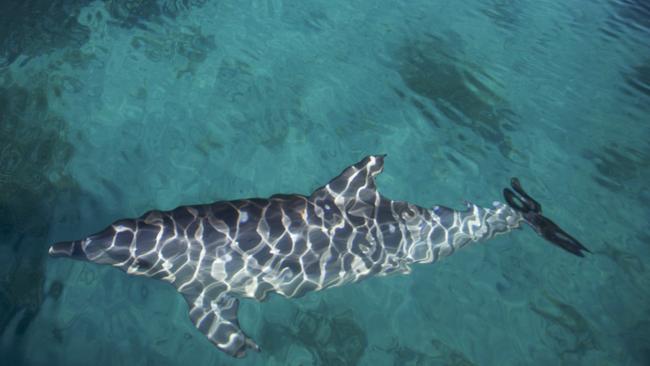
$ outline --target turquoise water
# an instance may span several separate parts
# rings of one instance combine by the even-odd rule
[[[5,365],[601,365],[650,365],[650,187],[650,6],[643,0],[597,1],[294,1],[272,0],[234,1],[55,1],[2,1],[0,12],[0,364]],[[134,217],[151,208],[169,209],[178,205],[289,192],[308,193],[371,152],[389,154],[378,182],[382,194],[426,206],[442,204],[460,209],[465,199],[485,206],[498,199],[511,176],[517,176],[553,219],[594,252],[582,260],[549,245],[528,229],[465,249],[436,264],[417,266],[410,275],[374,279],[289,300],[274,295],[264,303],[243,300],[239,316],[242,327],[264,350],[237,361],[216,350],[190,323],[184,299],[163,282],[129,276],[113,268],[46,256],[49,243],[83,237],[122,217]]]

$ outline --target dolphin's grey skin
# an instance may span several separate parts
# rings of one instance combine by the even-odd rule
[[[188,300],[191,322],[221,350],[232,356],[243,357],[247,349],[260,349],[240,328],[237,317],[238,296],[263,300],[270,291],[289,297],[297,297],[309,292],[359,281],[367,277],[409,272],[411,263],[429,263],[449,255],[469,243],[494,237],[520,227],[528,215],[535,215],[518,206],[495,203],[493,208],[482,208],[468,202],[466,211],[457,211],[441,206],[426,209],[407,202],[390,200],[377,193],[375,178],[383,169],[384,156],[368,156],[308,196],[298,195],[275,195],[267,199],[247,199],[179,207],[171,211],[151,211],[136,219],[119,220],[101,232],[81,240],[54,244],[49,251],[52,256],[64,256],[112,265],[132,274],[158,278],[171,283]],[[530,197],[519,198],[524,208]]]

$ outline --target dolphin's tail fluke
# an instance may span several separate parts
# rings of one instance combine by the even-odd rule
[[[530,225],[538,234],[553,244],[577,256],[584,257],[583,251],[591,253],[590,251],[574,238],[563,230],[551,220],[542,215],[542,209],[540,204],[529,196],[523,189],[517,178],[511,178],[511,184],[513,191],[506,187],[503,192],[505,200],[510,207],[522,214],[526,223]]]

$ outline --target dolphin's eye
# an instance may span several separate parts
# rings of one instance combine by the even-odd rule
[[[401,213],[401,218],[404,220],[410,220],[414,218],[416,213],[412,205],[408,205],[408,206],[404,208],[404,209]]]

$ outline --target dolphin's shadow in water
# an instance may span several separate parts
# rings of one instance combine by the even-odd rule
[[[264,321],[259,336],[269,353],[276,357],[285,359],[298,349],[305,349],[310,355],[312,363],[326,365],[357,365],[365,353],[368,343],[366,334],[361,326],[355,321],[353,311],[337,309],[334,314],[323,301],[314,309],[302,309],[293,305],[295,312],[290,326],[270,321]]]
[[[601,349],[595,333],[591,324],[573,306],[564,303],[544,292],[544,297],[551,306],[550,308],[538,305],[532,301],[529,305],[530,309],[541,317],[546,320],[545,327],[546,336],[544,338],[549,348],[559,351],[559,357],[568,363],[575,363],[587,354],[588,352]],[[573,337],[567,337],[570,333]]]
[[[436,365],[471,366],[475,365],[462,353],[445,344],[445,343],[433,337],[430,341],[432,352],[422,352],[400,344],[397,339],[393,339],[392,343],[387,347],[381,347],[375,346],[372,348],[376,351],[385,353],[393,358],[393,365]]]
[[[514,147],[509,132],[516,129],[517,116],[512,110],[505,99],[499,95],[500,83],[485,70],[476,64],[466,60],[466,56],[448,41],[438,36],[428,34],[416,39],[405,41],[395,52],[397,70],[409,92],[394,87],[395,93],[403,99],[410,101],[433,126],[450,130],[449,136],[458,136],[458,144],[467,146],[466,151],[471,151],[475,142],[463,142],[467,138],[461,138],[460,130],[465,129],[495,147],[505,158],[512,159],[519,153]],[[446,126],[448,122],[452,122],[455,126]]]

